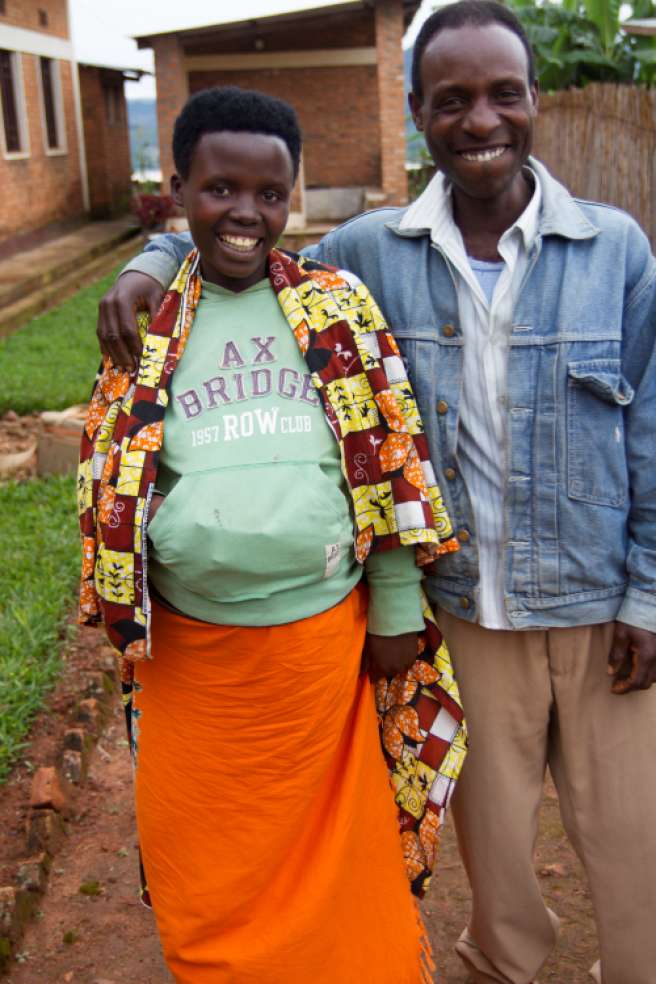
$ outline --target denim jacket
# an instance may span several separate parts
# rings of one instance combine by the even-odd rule
[[[612,207],[573,199],[537,160],[530,161],[541,183],[543,202],[538,231],[514,313],[508,365],[508,475],[503,512],[506,533],[504,593],[508,618],[516,629],[580,625],[617,619],[656,632],[656,264],[644,235],[632,218]],[[349,220],[304,253],[355,273],[367,284],[397,338],[415,391],[446,506],[463,541],[463,549],[442,558],[426,586],[430,598],[454,614],[471,621],[477,620],[478,549],[471,506],[458,466],[457,443],[463,352],[453,271],[425,229],[398,229],[403,209],[383,208]],[[166,280],[165,256],[149,254],[129,266]],[[168,242],[150,245],[180,257],[189,247],[188,237],[167,237]]]

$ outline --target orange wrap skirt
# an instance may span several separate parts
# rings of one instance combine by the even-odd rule
[[[394,803],[380,746],[372,686],[358,671],[366,624],[366,595],[357,588],[338,606],[314,617],[282,626],[251,628],[208,625],[154,606],[152,635],[153,661],[137,664],[135,676],[136,806],[143,862],[167,964],[179,984],[424,984],[431,979],[423,931],[405,873]]]

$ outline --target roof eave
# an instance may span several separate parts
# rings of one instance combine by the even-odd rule
[[[76,62],[81,67],[101,69],[104,71],[120,73],[126,81],[138,81],[144,76],[152,76],[154,73],[148,70],[137,68],[124,67],[83,60]]]
[[[250,28],[278,23],[305,17],[319,16],[331,13],[342,13],[376,7],[376,0],[350,0],[352,2],[327,4],[323,6],[313,7],[285,13],[232,21],[214,22],[204,25],[186,29],[182,27],[133,37],[139,49],[151,48],[154,39],[173,35],[179,37],[183,36],[188,38],[209,33],[217,33],[222,29],[233,30],[242,26]],[[420,5],[421,0],[403,0],[403,7],[412,17]]]

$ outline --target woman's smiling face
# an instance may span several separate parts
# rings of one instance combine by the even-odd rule
[[[187,177],[173,176],[171,186],[174,201],[185,209],[192,237],[200,253],[202,273],[205,279],[235,292],[243,291],[266,276],[267,256],[282,234],[287,222],[294,179],[292,158],[285,142],[277,136],[250,132],[219,131],[204,133],[194,148]]]

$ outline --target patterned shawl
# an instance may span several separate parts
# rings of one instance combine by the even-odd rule
[[[342,467],[353,502],[355,555],[361,564],[370,551],[418,544],[424,562],[458,547],[429,459],[427,441],[399,350],[369,292],[354,275],[274,249],[269,257],[269,276],[275,294],[305,359],[341,453]],[[152,324],[142,323],[143,349],[136,379],[106,362],[96,382],[82,439],[78,494],[83,547],[80,620],[87,623],[103,621],[111,643],[124,661],[124,677],[129,691],[131,662],[149,657],[150,605],[147,582],[146,531],[172,377],[186,344],[200,296],[201,280],[197,250],[193,250],[183,263]],[[467,734],[450,660],[428,603],[424,598],[425,632],[420,635],[418,660],[405,675],[377,684],[377,699],[383,745],[395,791],[408,874],[417,895],[424,894],[435,858],[438,831],[464,757]]]

